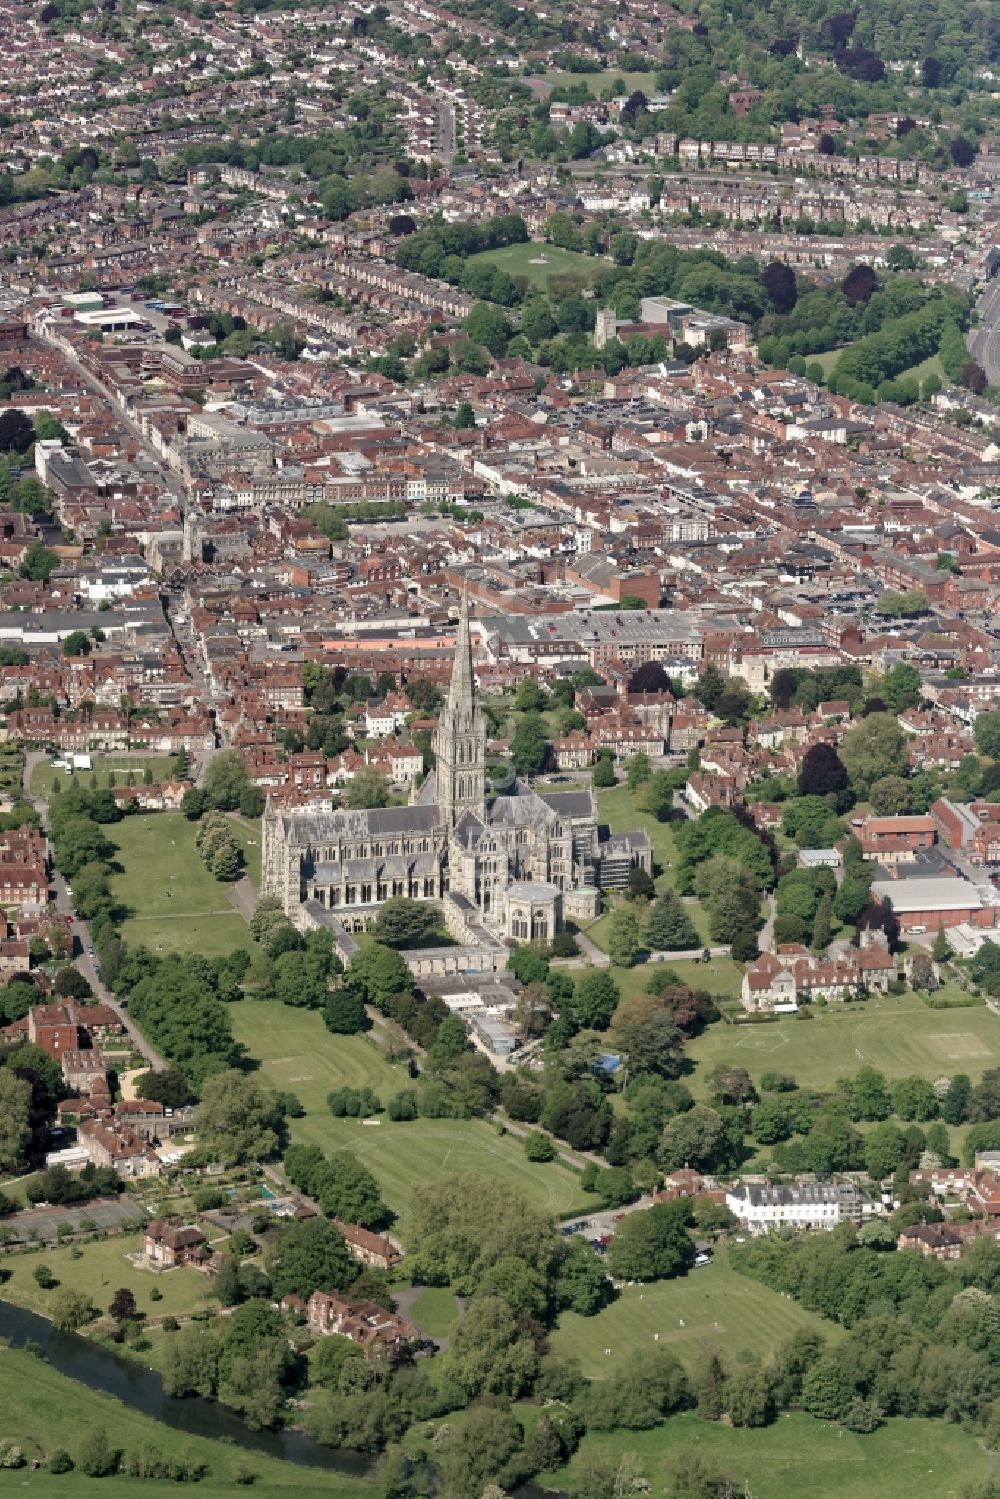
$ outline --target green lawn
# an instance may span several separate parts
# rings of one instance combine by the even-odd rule
[[[4,1298],[45,1316],[49,1316],[56,1289],[42,1290],[34,1280],[34,1271],[42,1262],[50,1268],[60,1287],[85,1292],[101,1313],[105,1312],[114,1292],[120,1288],[130,1289],[135,1296],[138,1309],[151,1317],[189,1314],[205,1304],[211,1281],[195,1269],[184,1267],[162,1273],[136,1268],[126,1255],[142,1251],[142,1235],[132,1234],[81,1245],[81,1257],[73,1260],[69,1248],[47,1248],[38,1253],[10,1254],[0,1259],[0,1267],[10,1274],[0,1292]],[[155,1287],[161,1291],[162,1300],[151,1302],[150,1291]]]
[[[73,1455],[84,1433],[103,1425],[111,1440],[128,1453],[149,1445],[169,1455],[199,1459],[207,1465],[208,1474],[195,1488],[200,1499],[229,1499],[237,1492],[236,1476],[241,1467],[257,1475],[252,1492],[267,1499],[293,1494],[300,1499],[377,1499],[378,1489],[364,1478],[292,1465],[233,1445],[183,1433],[125,1407],[119,1401],[56,1372],[43,1361],[22,1351],[0,1349],[0,1436],[16,1439],[27,1459],[44,1458],[61,1446]],[[0,1493],[26,1493],[34,1499],[73,1499],[80,1495],[107,1495],[125,1490],[136,1496],[177,1494],[177,1483],[126,1478],[90,1479],[75,1471],[67,1477],[23,1470],[0,1473]]]
[[[109,774],[113,772],[118,786],[124,786],[129,772],[133,773],[134,785],[142,784],[144,771],[148,768],[152,773],[155,782],[171,778],[175,761],[174,757],[149,755],[136,751],[92,756],[92,770],[80,770],[71,775],[65,771],[54,769],[51,761],[42,762],[35,767],[31,782],[31,790],[34,796],[49,796],[55,783],[65,788],[76,781],[86,790],[91,789],[91,774],[96,774],[99,787],[103,789],[107,786]]]
[[[893,1079],[917,1073],[930,1079],[963,1071],[975,1079],[1000,1061],[1000,1019],[985,1007],[936,1011],[928,1008],[917,996],[907,995],[898,997],[874,997],[861,1004],[814,1010],[812,1020],[796,1018],[759,1026],[714,1025],[688,1044],[688,1055],[698,1066],[691,1084],[696,1092],[704,1092],[704,1077],[720,1061],[746,1067],[756,1081],[764,1071],[777,1070],[793,1075],[801,1086],[827,1089],[841,1076],[853,1073],[863,1064],[872,1065]]]
[[[624,81],[628,93],[640,90],[649,95],[656,92],[655,71],[625,71],[611,67],[598,72],[588,73],[575,73],[567,71],[549,71],[542,75],[544,81],[556,87],[586,82],[592,96],[596,98],[605,89],[619,80]]]
[[[469,263],[491,262],[512,276],[518,275],[526,277],[531,285],[547,290],[550,276],[574,272],[595,280],[612,263],[604,257],[595,257],[540,242],[528,242],[483,252],[471,257]]]
[[[568,1469],[539,1477],[541,1486],[564,1488],[590,1469],[597,1457],[618,1461],[625,1452],[635,1455],[655,1494],[665,1494],[675,1453],[692,1447],[736,1480],[733,1493],[751,1493],[757,1499],[910,1499],[918,1493],[940,1499],[959,1499],[968,1483],[978,1481],[996,1465],[972,1434],[941,1421],[894,1419],[872,1435],[856,1436],[839,1427],[798,1413],[780,1416],[771,1426],[761,1429],[737,1429],[703,1421],[691,1414],[676,1416],[654,1431],[598,1433],[586,1436]]]
[[[576,1174],[561,1163],[534,1164],[527,1161],[522,1143],[511,1135],[499,1135],[495,1126],[483,1120],[420,1120],[394,1124],[383,1114],[370,1123],[333,1117],[325,1106],[326,1094],[336,1086],[372,1086],[385,1104],[394,1092],[412,1084],[404,1067],[387,1064],[370,1041],[363,1037],[334,1036],[327,1031],[319,1014],[246,999],[230,1007],[235,1035],[262,1064],[261,1077],[277,1088],[294,1091],[307,1111],[303,1119],[291,1121],[292,1138],[327,1150],[350,1149],[364,1161],[379,1180],[387,1204],[404,1219],[414,1187],[455,1173],[475,1172],[518,1189],[536,1205],[558,1215],[581,1211],[585,1203]]]
[[[921,362],[901,372],[896,378],[915,377],[919,383],[933,373],[944,383],[948,383],[948,378],[943,368],[938,354],[934,354]],[[821,365],[825,376],[830,374],[849,345],[819,354],[805,356],[807,364],[815,362]]]
[[[443,1287],[432,1287],[425,1289],[408,1308],[408,1316],[427,1336],[441,1339],[450,1335],[459,1319],[459,1310],[451,1290]]]
[[[210,876],[195,848],[196,825],[177,813],[163,812],[128,817],[108,830],[118,848],[117,861],[124,869],[112,879],[113,892],[131,912],[123,927],[123,934],[131,944],[145,943],[155,951],[195,951],[214,957],[251,944],[246,925],[228,899],[228,887]],[[232,819],[233,831],[244,850],[249,870],[259,869],[259,831],[256,825]]]
[[[687,1276],[646,1286],[625,1287],[617,1299],[592,1319],[565,1312],[552,1338],[553,1349],[579,1359],[586,1377],[598,1379],[616,1374],[635,1348],[652,1344],[657,1333],[661,1344],[670,1345],[687,1366],[699,1367],[708,1352],[717,1351],[729,1358],[746,1351],[765,1358],[783,1341],[804,1327],[837,1338],[839,1329],[768,1288],[733,1271],[724,1250],[719,1249],[712,1264],[692,1270]]]

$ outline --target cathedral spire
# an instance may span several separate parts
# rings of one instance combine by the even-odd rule
[[[467,590],[463,588],[453,668],[448,698],[448,709],[461,710],[471,714],[474,702],[474,681],[471,640],[469,625]]]
[[[467,595],[463,593],[456,640],[454,664],[447,699],[441,710],[434,745],[437,760],[436,777],[438,797],[447,825],[454,826],[467,811],[482,817],[485,811],[485,771],[486,727],[484,717],[476,701]]]

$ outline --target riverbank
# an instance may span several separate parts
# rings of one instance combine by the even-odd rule
[[[166,1457],[203,1463],[208,1471],[195,1492],[203,1499],[219,1499],[254,1473],[253,1493],[266,1495],[327,1496],[331,1499],[378,1499],[378,1487],[367,1478],[365,1459],[321,1447],[299,1432],[253,1432],[226,1406],[196,1398],[180,1400],[165,1397],[159,1375],[75,1335],[58,1333],[51,1324],[29,1312],[0,1302],[0,1336],[15,1346],[0,1346],[0,1435],[19,1444],[27,1461],[47,1461],[58,1448],[75,1457],[91,1432],[103,1426],[112,1445],[130,1455],[152,1447]],[[58,1492],[65,1498],[98,1489],[106,1493],[107,1481],[89,1479],[77,1471],[65,1477],[26,1468],[0,1473],[0,1492],[17,1488],[39,1496]],[[176,1491],[176,1483],[116,1477],[115,1488],[127,1485],[143,1492]],[[28,1337],[42,1347],[44,1359],[22,1350]]]

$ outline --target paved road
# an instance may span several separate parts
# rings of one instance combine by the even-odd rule
[[[83,384],[107,402],[130,434],[141,446],[158,469],[168,490],[178,499],[183,501],[186,497],[185,487],[180,477],[165,465],[157,453],[150,446],[140,426],[114,401],[109,392],[80,362],[51,340],[32,334],[28,342],[44,344],[49,347],[59,347],[59,352],[77,375]]]
[[[89,924],[72,915],[72,904],[64,877],[57,870],[53,875],[52,884],[55,894],[55,907],[58,912],[72,917],[70,929],[73,941],[73,964],[87,980],[99,1000],[113,1009],[118,1016],[134,1047],[154,1069],[161,1070],[167,1066],[165,1059],[145,1038],[131,1020],[116,997],[101,981],[93,952],[93,944]],[[23,787],[27,797],[38,812],[46,828],[48,823],[48,803],[46,799],[31,796],[30,791],[32,776],[37,765],[49,759],[47,754],[36,752],[26,753],[23,775]]]
[[[443,102],[439,106],[439,152],[440,158],[445,164],[450,163],[454,155],[456,140],[456,113],[454,104]]]
[[[1000,278],[993,278],[977,300],[976,309],[979,314],[979,325],[970,332],[968,343],[970,354],[983,368],[991,385],[1000,385]]]

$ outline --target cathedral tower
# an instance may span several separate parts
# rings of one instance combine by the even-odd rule
[[[452,677],[447,699],[441,710],[435,740],[437,797],[447,826],[453,827],[467,811],[483,819],[485,812],[485,764],[486,728],[482,713],[476,701],[467,602],[463,595]]]

